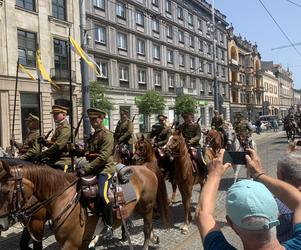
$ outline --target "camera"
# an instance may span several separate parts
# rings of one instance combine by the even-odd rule
[[[225,151],[223,161],[224,165],[226,163],[230,163],[234,165],[246,165],[246,159],[245,157],[247,153],[244,151],[239,152],[235,151]]]

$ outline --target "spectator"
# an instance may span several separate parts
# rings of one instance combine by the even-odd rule
[[[262,182],[263,184],[256,181],[246,180],[240,181],[232,185],[227,194],[226,204],[227,214],[226,218],[228,223],[241,239],[245,249],[285,249],[301,249],[301,194],[297,189],[289,184],[271,177],[265,174],[260,161],[254,150],[248,149],[249,156],[246,156],[247,166],[255,180]],[[213,216],[218,188],[221,179],[224,173],[230,166],[228,163],[222,164],[224,149],[208,166],[208,178],[200,194],[199,201],[196,213],[199,231],[203,241],[204,249],[236,249],[227,242]],[[276,236],[276,227],[279,223],[277,205],[271,192],[284,203],[293,211],[295,211],[293,219],[294,225],[293,237],[281,245]]]
[[[301,155],[296,153],[292,153],[287,155],[278,161],[277,168],[277,177],[281,180],[290,184],[296,187],[301,192]],[[291,238],[293,233],[293,219],[294,213],[284,204],[278,199],[276,199],[279,211],[279,217],[280,225],[277,226],[277,237],[280,243],[284,242]]]
[[[256,133],[259,134],[260,134],[261,130],[261,121],[258,119],[255,123],[256,129]]]

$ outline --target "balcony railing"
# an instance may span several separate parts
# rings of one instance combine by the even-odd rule
[[[56,68],[51,68],[50,71],[50,76],[52,80],[56,81],[60,82],[59,81],[63,82],[65,81],[69,81],[70,77],[70,72],[69,70],[65,70]],[[71,70],[71,78],[72,82],[75,82],[76,80],[76,74],[74,70]]]
[[[183,94],[196,96],[197,94],[197,90],[193,88],[179,87],[181,88],[177,88],[176,90],[177,94]]]

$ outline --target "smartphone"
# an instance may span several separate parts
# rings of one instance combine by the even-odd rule
[[[301,140],[299,140],[296,142],[296,146],[301,146]]]
[[[223,161],[224,165],[226,163],[230,163],[234,165],[246,165],[246,161],[245,156],[246,156],[246,152],[242,151],[243,152],[229,151],[225,151]]]

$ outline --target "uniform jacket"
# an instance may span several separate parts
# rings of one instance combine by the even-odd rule
[[[113,174],[115,171],[115,164],[113,163],[113,159],[112,155],[114,146],[114,141],[113,134],[103,126],[95,130],[95,131],[91,137],[88,142],[88,146],[87,150],[86,157],[89,163],[85,168],[86,172],[96,174],[102,173]]]
[[[26,136],[25,140],[24,138],[24,142],[23,145],[22,143],[20,148],[18,147],[21,157],[19,157],[23,160],[32,160],[38,152],[39,148],[39,143],[38,145],[37,139],[39,135],[39,130],[31,130]]]
[[[252,133],[252,129],[249,127],[248,123],[245,119],[238,122],[237,121],[234,125],[234,128],[236,132],[240,137],[244,138],[251,137]]]
[[[150,136],[150,138],[155,138],[155,143],[159,146],[164,146],[167,142],[169,138],[171,135],[171,128],[167,126],[163,125],[159,124],[161,123],[156,123],[156,124],[152,126],[152,130]]]
[[[223,119],[219,116],[217,117],[215,116],[212,118],[211,127],[215,127],[215,129],[219,129],[224,123]]]
[[[185,123],[181,124],[180,129],[181,129],[186,142],[189,146],[198,147],[200,147],[199,140],[200,142],[201,136],[201,129],[199,124],[197,123],[192,123],[188,124]]]
[[[71,137],[71,130],[70,126],[66,120],[63,121],[63,122],[58,125],[57,126],[51,139],[51,141],[52,145],[46,150],[42,152],[41,157],[44,158],[49,158],[50,163],[54,164],[63,165],[71,165],[71,159],[67,151],[67,145],[70,141]]]
[[[115,130],[114,137],[115,144],[124,143],[129,144],[133,144],[133,137],[132,139],[133,133],[133,124],[131,120],[128,119],[124,121],[120,120],[119,121],[117,125]]]

